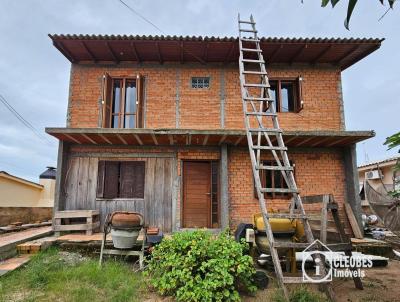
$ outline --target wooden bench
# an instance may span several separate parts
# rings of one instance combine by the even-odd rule
[[[54,230],[59,237],[61,231],[86,231],[86,235],[92,235],[95,230],[99,229],[100,225],[99,214],[99,210],[70,210],[66,211],[59,211],[55,212],[54,220],[55,218]],[[74,223],[72,221],[80,218],[86,220],[86,223]]]

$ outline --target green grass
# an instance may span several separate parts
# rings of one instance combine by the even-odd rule
[[[26,267],[19,269],[0,278],[0,301],[72,301],[111,301],[115,302],[124,301],[140,301],[141,291],[142,290],[140,286],[144,280],[140,273],[133,273],[131,266],[121,261],[116,261],[109,259],[105,261],[102,268],[98,268],[98,259],[87,259],[83,261],[67,261],[64,256],[55,248],[51,248],[44,252],[35,255]]]
[[[328,300],[323,294],[312,291],[305,286],[299,286],[290,291],[290,292],[289,296],[290,302],[328,302]],[[272,297],[272,301],[277,302],[286,302],[282,291],[277,289]]]

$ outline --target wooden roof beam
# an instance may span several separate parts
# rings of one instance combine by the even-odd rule
[[[115,53],[112,49],[109,43],[107,42],[105,42],[105,44],[115,63],[119,63],[119,61]]]
[[[337,60],[336,59],[335,65],[340,65],[342,62],[344,60],[349,56],[355,52],[356,51],[360,49],[362,45],[357,45],[353,47],[349,50]]]
[[[81,41],[81,44],[82,46],[86,51],[94,63],[98,62],[97,61],[97,59],[92,52],[88,47],[86,43],[83,41]]]
[[[184,62],[184,43],[185,42],[181,41],[180,46],[180,63],[183,64]]]
[[[156,47],[159,60],[160,64],[163,64],[163,60],[161,52],[159,43],[157,41],[156,43]]]
[[[102,134],[98,134],[104,141],[111,145],[112,145],[112,142]]]
[[[275,49],[271,55],[272,56],[267,57],[266,59],[270,62],[274,61],[273,60],[277,55],[282,48],[283,50],[283,44],[279,44],[277,48]]]
[[[87,135],[83,133],[80,135],[91,142],[91,143],[96,144],[98,143],[95,141]]]
[[[76,143],[81,144],[83,143],[76,138],[71,135],[65,133],[62,135],[64,135],[69,139],[75,142]]]
[[[312,60],[311,64],[315,64],[331,50],[333,46],[331,43],[330,45],[329,45],[324,49]]]
[[[61,42],[57,41],[53,41],[53,45],[62,53],[73,63],[77,62],[76,58],[71,54]]]
[[[332,142],[326,145],[326,147],[331,147],[338,144],[342,143],[350,139],[348,138],[350,137],[344,137],[338,140],[335,140]]]
[[[130,45],[130,47],[135,57],[137,62],[140,63],[141,63],[141,59],[136,48],[136,46],[134,42],[131,42]]]
[[[304,44],[290,59],[290,63],[288,64],[293,64],[300,56],[301,58],[301,56],[308,47],[308,44]]]
[[[151,133],[151,136],[155,145],[158,145],[158,141],[154,133]]]
[[[204,138],[203,142],[203,146],[205,146],[206,145],[209,138],[209,135],[205,135]]]
[[[191,145],[191,138],[192,138],[191,134],[188,134],[186,137],[186,145]]]
[[[234,145],[236,146],[243,140],[244,136],[241,136],[235,141]]]
[[[137,134],[133,134],[134,137],[139,144],[139,145],[143,145],[143,143],[139,136]]]
[[[220,140],[218,144],[221,145],[225,140],[227,136],[228,135],[223,135]]]
[[[301,141],[297,144],[294,146],[297,147],[304,145],[314,139],[316,138],[314,137],[308,137],[310,138],[306,138]]]
[[[174,145],[173,135],[169,134],[168,135],[168,140],[169,138],[170,145]]]
[[[119,134],[116,134],[116,135],[121,142],[125,145],[129,145],[128,144],[124,138]]]
[[[203,54],[204,61],[207,61],[208,57],[209,44],[207,41],[204,47]]]
[[[230,58],[231,58],[235,48],[236,43],[235,42],[231,42],[231,47],[230,47],[228,52],[226,56],[225,57],[224,65],[225,64],[229,63]]]

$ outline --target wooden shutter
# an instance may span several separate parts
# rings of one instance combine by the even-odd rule
[[[145,168],[145,161],[128,161],[121,163],[121,173],[120,190],[121,194],[120,194],[122,198],[144,198],[144,190]]]
[[[136,80],[136,90],[137,96],[136,94],[137,109],[136,122],[137,128],[143,128],[144,126],[144,81],[144,77],[140,75],[137,75]]]
[[[120,163],[116,161],[106,161],[105,164],[105,171],[104,192],[104,198],[108,198],[110,199],[119,197],[118,193],[119,189],[119,169]]]
[[[98,166],[98,171],[97,188],[96,197],[99,198],[103,198],[104,196],[104,191],[105,173],[105,161],[99,161]]]
[[[111,127],[111,123],[112,103],[112,79],[109,75],[108,73],[105,73],[103,77],[103,122],[102,124],[103,128],[109,128]]]
[[[303,93],[302,85],[303,79],[301,75],[297,78],[297,100],[295,106],[295,108],[296,112],[300,112],[303,108],[303,98],[302,91]]]

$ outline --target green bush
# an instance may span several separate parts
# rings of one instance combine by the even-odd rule
[[[238,290],[240,288],[253,293],[257,288],[253,285],[253,278],[255,271],[251,257],[243,253],[249,248],[246,243],[238,243],[226,232],[222,232],[217,238],[205,230],[178,232],[169,239],[165,239],[155,248],[149,261],[146,273],[150,278],[151,285],[162,295],[174,295],[178,301],[240,301]]]

